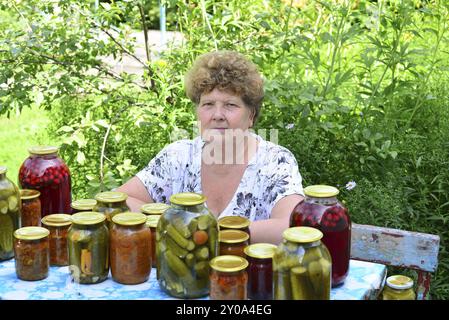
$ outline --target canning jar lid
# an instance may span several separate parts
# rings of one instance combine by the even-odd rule
[[[33,146],[28,149],[28,152],[31,154],[38,155],[42,155],[53,154],[58,152],[59,148],[55,146]]]
[[[386,281],[387,286],[392,287],[390,288],[401,290],[408,289],[412,287],[413,287],[413,280],[409,277],[401,275],[394,275],[389,277],[388,277]]]
[[[75,201],[74,200],[71,204],[71,206],[73,209],[80,210],[84,210],[84,211],[88,210],[92,210],[97,203],[98,202],[94,199],[80,199]]]
[[[72,216],[68,214],[51,214],[42,218],[41,221],[44,224],[50,226],[66,226],[72,224]]]
[[[95,197],[96,200],[101,202],[112,203],[125,201],[128,197],[128,195],[126,193],[114,191],[108,191],[97,194]]]
[[[339,194],[339,190],[336,188],[332,186],[324,185],[314,185],[304,188],[304,190],[305,196],[323,198],[330,197],[334,197]]]
[[[147,218],[145,214],[134,212],[123,212],[125,213],[120,213],[115,215],[112,217],[112,221],[117,224],[127,226],[132,226],[136,225],[143,224],[146,222]]]
[[[161,216],[162,215],[149,215],[148,217],[147,215],[146,226],[152,228],[156,228],[158,223]]]
[[[20,191],[20,195],[22,200],[30,200],[36,198],[40,196],[40,192],[36,190],[30,189],[21,189]]]
[[[250,238],[249,237],[248,233],[245,232],[240,230],[236,230],[228,229],[230,230],[225,230],[219,231],[219,242],[226,243],[241,243],[246,241]]]
[[[87,212],[80,212],[72,215],[72,221],[74,224],[83,225],[92,225],[100,223],[104,221],[105,221],[106,217],[104,214],[97,212],[91,212],[85,211]]]
[[[182,193],[178,193],[171,196],[170,197],[170,202],[178,205],[191,206],[198,205],[203,203],[206,201],[206,197],[204,195],[196,193],[188,192],[184,192]]]
[[[220,227],[238,229],[245,228],[249,227],[250,223],[249,219],[239,216],[228,216],[221,218],[218,222]]]
[[[286,229],[283,233],[283,238],[289,241],[300,243],[307,243],[314,242],[319,240],[323,237],[323,233],[319,230],[315,228],[309,227],[293,227]]]
[[[7,171],[7,167],[3,166],[0,166],[0,174],[5,174]]]
[[[214,269],[221,272],[235,272],[243,270],[247,268],[249,264],[247,260],[244,258],[239,256],[231,255],[222,255],[214,258],[210,261],[210,266]]]
[[[144,205],[140,209],[142,213],[143,213],[151,215],[151,214],[160,215],[166,211],[170,206],[168,204],[162,203],[148,203]]]
[[[272,258],[277,247],[276,245],[268,243],[257,243],[248,246],[244,248],[244,253],[248,256],[253,258],[264,259]]]
[[[23,240],[38,240],[44,238],[50,234],[48,233],[50,233],[48,229],[41,227],[31,226],[29,227],[24,227],[17,229],[14,233],[15,238]]]

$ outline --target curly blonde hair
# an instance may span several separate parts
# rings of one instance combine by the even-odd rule
[[[254,123],[259,115],[264,95],[262,75],[258,72],[256,65],[250,61],[243,55],[237,52],[231,51],[216,51],[201,55],[195,61],[185,77],[185,88],[187,96],[198,106],[202,94],[210,92],[216,88],[220,90],[231,92],[239,96],[254,115]]]

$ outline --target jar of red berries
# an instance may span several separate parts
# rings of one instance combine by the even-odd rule
[[[304,188],[305,200],[297,204],[290,217],[290,227],[303,226],[313,227],[321,230],[324,235],[322,241],[328,249],[332,258],[332,286],[334,287],[343,283],[347,276],[349,270],[349,266],[351,242],[351,221],[348,214],[348,210],[337,198],[339,191],[337,188],[325,185],[315,185]]]

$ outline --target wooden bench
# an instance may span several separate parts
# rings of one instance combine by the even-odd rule
[[[429,293],[431,277],[431,273],[435,272],[438,264],[438,256],[440,237],[436,235],[401,230],[353,223],[351,235],[351,259],[378,263],[390,266],[412,269],[416,270],[418,274],[417,285],[417,300],[429,299]]]

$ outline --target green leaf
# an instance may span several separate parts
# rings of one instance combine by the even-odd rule
[[[75,130],[72,127],[68,126],[63,126],[56,131],[58,132],[65,132],[67,133],[72,132]]]
[[[77,156],[76,159],[79,164],[83,165],[85,163],[86,157],[85,159],[85,154],[81,151],[80,150],[77,152]]]

